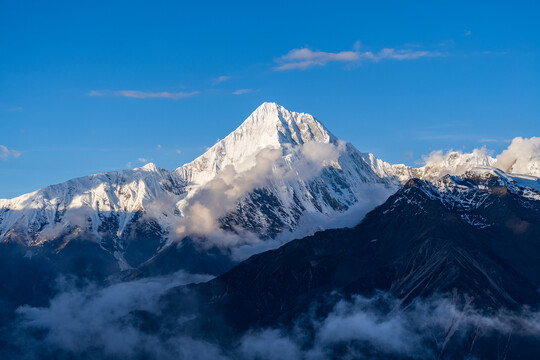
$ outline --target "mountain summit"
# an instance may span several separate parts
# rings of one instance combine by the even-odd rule
[[[202,155],[192,162],[182,166],[175,171],[183,178],[195,184],[200,185],[211,179],[223,168],[228,165],[234,166],[237,171],[243,171],[250,168],[254,165],[255,155],[265,148],[286,150],[291,146],[302,145],[309,142],[330,143],[336,143],[337,138],[333,135],[318,121],[311,114],[291,112],[276,103],[265,102],[256,109],[239,127],[222,140],[219,141]]]

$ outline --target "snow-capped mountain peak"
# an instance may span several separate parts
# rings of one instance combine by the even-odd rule
[[[413,178],[417,178],[432,181],[440,178],[446,175],[461,175],[468,171],[477,167],[491,167],[496,166],[496,159],[490,156],[489,152],[484,148],[480,149],[475,149],[470,153],[464,153],[460,151],[449,151],[445,153],[441,151],[434,151],[428,156],[423,158],[425,165],[421,167],[415,168],[401,164],[390,164],[370,154],[366,157],[372,168],[380,177],[393,177],[404,183]]]
[[[222,140],[219,141],[194,161],[175,170],[191,184],[201,185],[212,179],[222,169],[228,165],[232,165],[237,171],[244,171],[254,166],[255,156],[263,149],[280,149],[286,154],[290,146],[301,145],[313,141],[323,143],[335,143],[338,139],[333,135],[318,121],[312,115],[288,111],[284,107],[272,102],[265,102],[256,109],[239,127]]]
[[[136,170],[148,171],[155,172],[159,171],[159,169],[154,163],[150,162],[145,165],[141,167],[133,169]]]
[[[92,175],[51,186],[11,200],[0,200],[0,241],[16,241],[31,246],[41,245],[53,239],[71,239],[74,232],[94,241],[116,257],[122,267],[137,266],[150,258],[173,241],[192,235],[205,239],[218,232],[227,243],[212,240],[211,245],[231,247],[256,239],[275,239],[279,236],[284,241],[328,227],[349,210],[353,211],[346,221],[359,221],[363,214],[386,199],[398,187],[393,180],[383,179],[374,172],[365,159],[366,155],[359,152],[351,145],[339,140],[311,115],[289,111],[276,103],[262,103],[239,127],[192,162],[171,172],[150,163],[136,169]]]
[[[237,130],[250,132],[254,129],[266,131],[274,136],[277,135],[279,144],[303,144],[310,141],[324,142],[328,142],[336,139],[325,127],[310,114],[293,112],[289,111],[282,106],[272,102],[265,102],[254,111]]]
[[[450,151],[446,153],[439,151],[432,152],[428,157],[424,158],[426,164],[422,167],[418,169],[422,174],[421,178],[432,179],[448,174],[455,175],[461,174],[475,167],[484,166],[490,167],[495,165],[495,158],[491,157],[485,148],[475,149],[470,153],[464,153],[460,151]]]

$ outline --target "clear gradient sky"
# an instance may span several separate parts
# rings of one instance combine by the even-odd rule
[[[484,145],[499,153],[514,136],[540,136],[540,1],[312,1],[301,3],[274,1],[259,2],[209,1],[0,1],[0,198],[12,197],[76,177],[99,172],[137,167],[149,161],[170,170],[190,161],[234,129],[263,101],[275,101],[290,110],[312,113],[337,136],[389,162],[413,165],[435,149],[468,151]]]

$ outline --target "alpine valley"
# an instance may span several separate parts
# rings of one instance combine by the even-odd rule
[[[420,168],[390,164],[339,139],[310,114],[289,111],[274,103],[263,103],[237,129],[193,161],[169,172],[151,163],[136,169],[86,176],[0,202],[0,350],[8,358],[234,359],[417,358],[535,358],[540,352],[540,156],[540,138],[517,139],[495,159],[485,148],[467,152],[433,153]],[[522,144],[531,150],[525,153],[513,150]]]

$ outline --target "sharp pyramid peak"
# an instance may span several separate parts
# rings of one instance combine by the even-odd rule
[[[273,113],[271,112],[278,113],[282,112],[286,113],[290,113],[291,112],[282,106],[274,102],[264,102],[256,108],[253,114],[258,113]]]
[[[307,116],[312,117],[311,115],[304,113],[299,113],[292,111],[290,111],[284,107],[274,102],[264,102],[252,112],[252,114],[244,121],[248,123],[250,119],[254,117],[264,117],[270,120],[275,120],[286,121],[285,119],[290,117],[294,115],[303,115]]]
[[[134,169],[135,170],[153,171],[157,171],[160,169],[152,162],[150,162],[145,165],[141,167]]]
[[[310,114],[292,112],[273,102],[264,102],[237,128],[226,137],[219,141],[202,155],[192,162],[177,169],[178,172],[183,173],[187,178],[195,183],[199,183],[205,181],[196,179],[194,172],[203,172],[208,174],[204,176],[205,180],[227,165],[232,165],[238,169],[252,166],[256,154],[265,148],[285,149],[290,145],[300,145],[312,141],[327,143],[337,141],[336,137],[329,132],[325,127]]]
[[[336,138],[328,131],[324,125],[309,114],[290,111],[284,107],[274,102],[263,102],[242,124],[242,125],[231,134],[248,131],[254,134],[262,133],[273,134],[279,144],[289,143],[294,144],[302,144],[310,141],[327,142],[334,141]]]

